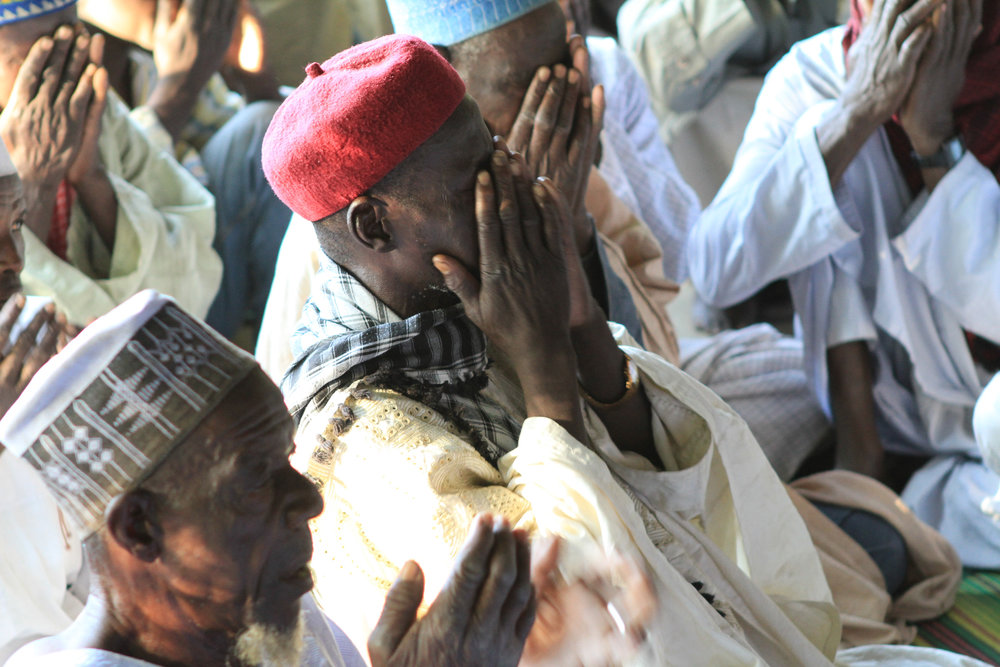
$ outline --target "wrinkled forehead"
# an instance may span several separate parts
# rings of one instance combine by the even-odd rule
[[[19,176],[15,173],[4,175],[0,175],[0,206],[8,207],[21,201],[23,197],[23,187]]]
[[[31,45],[43,36],[52,35],[58,26],[65,24],[76,24],[78,19],[76,7],[72,5],[61,10],[26,20],[10,23],[0,27],[0,47],[6,55],[14,53],[20,53],[21,61],[25,57]]]

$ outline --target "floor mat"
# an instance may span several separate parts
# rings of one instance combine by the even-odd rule
[[[967,570],[959,587],[955,607],[945,615],[933,621],[920,624],[915,645],[941,648],[974,657],[994,665],[1000,665],[1000,572]]]

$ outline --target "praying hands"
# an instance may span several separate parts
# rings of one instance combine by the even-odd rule
[[[33,44],[17,74],[9,99],[0,116],[0,134],[7,145],[24,185],[29,210],[26,220],[31,231],[42,240],[47,238],[59,185],[65,180],[76,189],[85,208],[89,205],[101,214],[95,216],[99,231],[109,247],[113,245],[116,204],[108,211],[107,195],[115,199],[97,153],[97,145],[108,86],[107,72],[101,67],[104,36],[91,36],[68,25],[58,27],[53,36],[43,36]]]

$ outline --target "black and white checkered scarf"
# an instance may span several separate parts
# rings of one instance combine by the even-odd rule
[[[429,405],[466,432],[472,445],[492,463],[516,446],[521,426],[497,403],[481,393],[488,383],[486,341],[481,331],[466,317],[461,306],[423,312],[403,320],[347,271],[323,255],[316,284],[290,342],[296,358],[282,380],[282,390],[292,415],[298,423],[311,403],[322,407],[334,392],[362,379],[373,386],[393,389]]]

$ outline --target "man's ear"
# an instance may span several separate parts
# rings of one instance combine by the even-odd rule
[[[364,195],[355,199],[349,204],[346,215],[346,222],[350,237],[370,250],[377,252],[388,252],[395,248],[395,242],[389,222],[386,216],[386,203],[374,197]]]
[[[163,542],[163,531],[156,517],[156,501],[149,492],[141,489],[121,494],[113,499],[106,510],[105,517],[108,532],[111,538],[122,548],[143,562],[153,562],[161,555]]]

